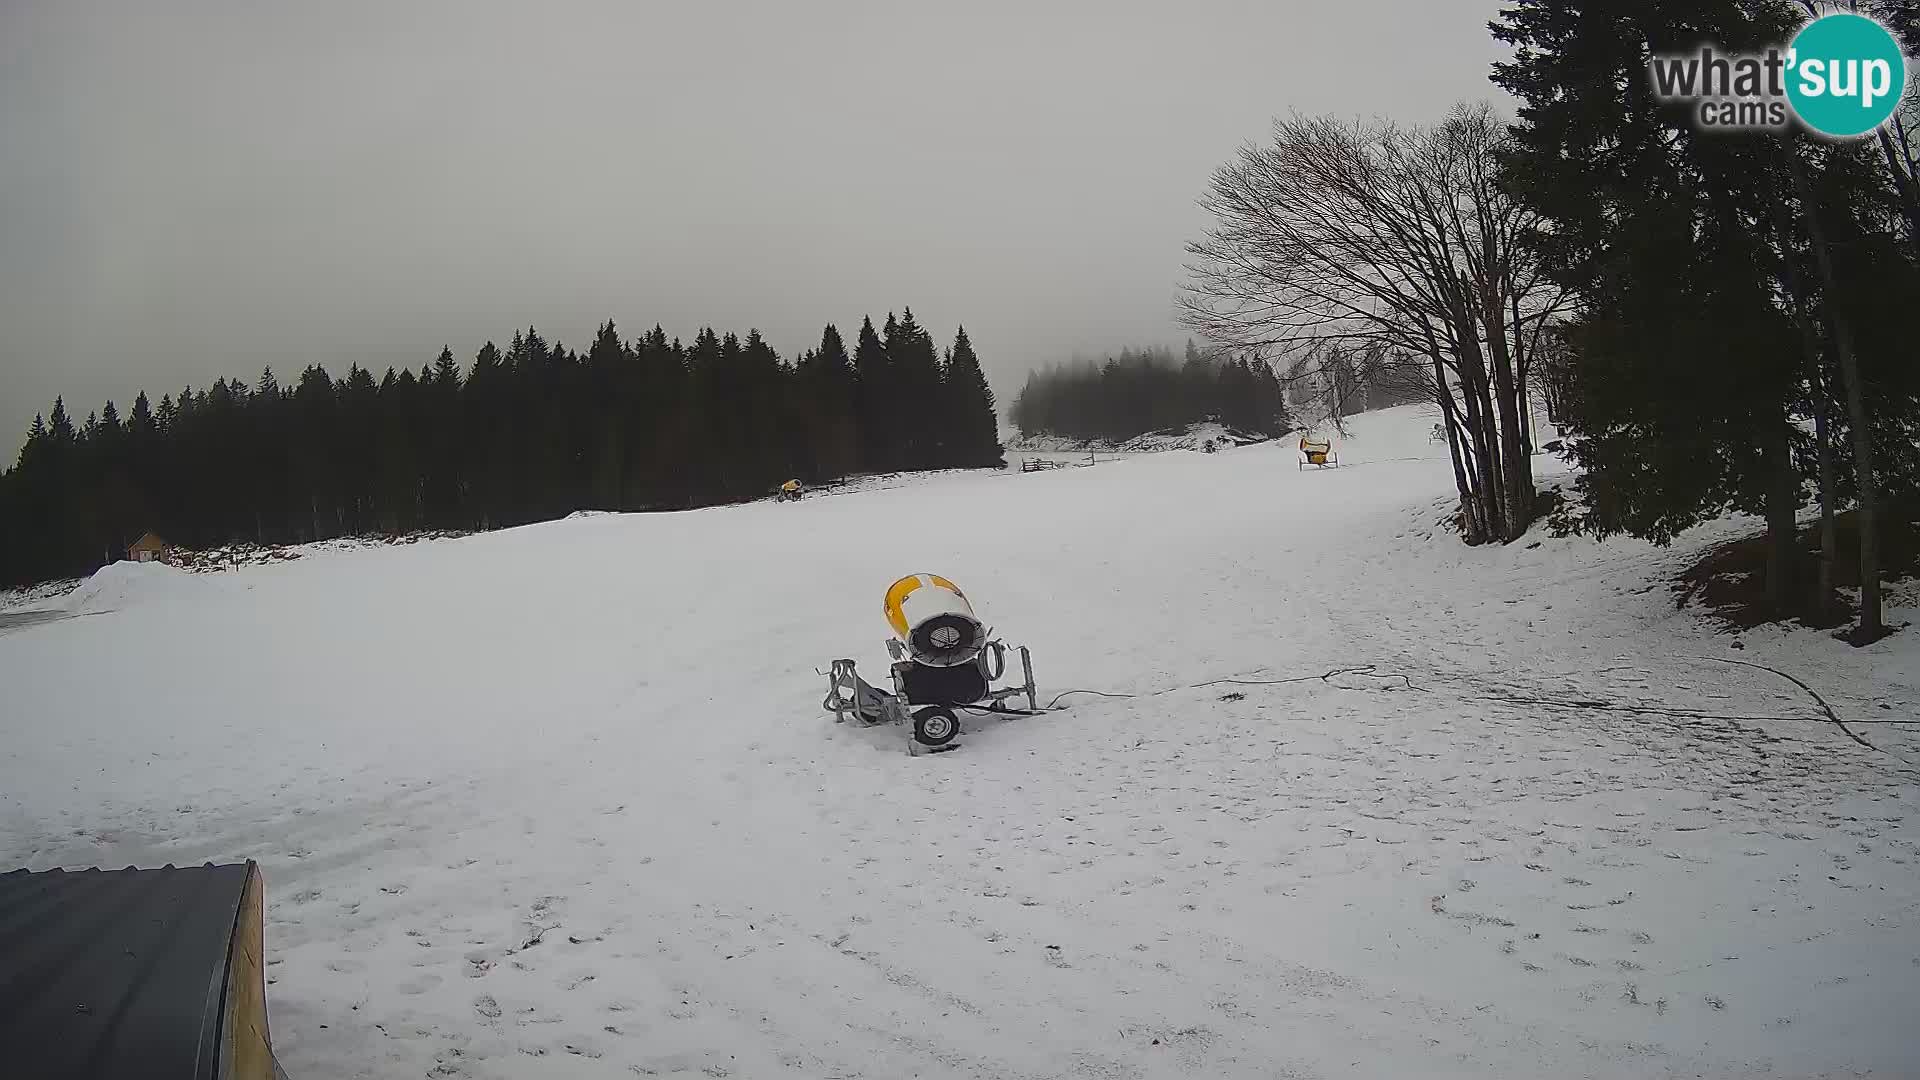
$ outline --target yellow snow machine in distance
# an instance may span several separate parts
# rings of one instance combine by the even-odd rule
[[[1297,470],[1301,470],[1310,465],[1319,468],[1335,467],[1339,464],[1330,439],[1319,441],[1315,441],[1303,436],[1299,444],[1301,459],[1297,464]]]
[[[853,659],[834,660],[828,673],[829,692],[822,704],[839,722],[858,721],[867,725],[910,722],[913,734],[908,751],[916,753],[956,749],[955,739],[961,734],[960,711],[967,710],[1008,715],[1029,715],[1039,712],[1030,654],[1025,646],[1017,647],[1023,682],[997,687],[993,684],[1006,676],[1008,646],[996,639],[974,613],[969,601],[954,583],[939,575],[919,574],[902,577],[887,589],[882,609],[893,635],[886,643],[891,657],[892,692],[881,691],[858,676]],[[1011,708],[1008,699],[1025,696],[1027,710]]]

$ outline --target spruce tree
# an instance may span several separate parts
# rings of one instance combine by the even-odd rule
[[[624,474],[628,456],[624,442],[630,354],[619,336],[613,320],[609,319],[598,328],[586,360],[589,397],[581,403],[586,416],[581,417],[590,425],[592,481],[592,503],[598,509],[623,510]]]
[[[298,539],[315,540],[335,532],[340,526],[339,515],[335,512],[342,480],[332,436],[338,425],[336,390],[330,377],[321,366],[307,366],[292,392],[293,421],[288,431],[292,444],[292,474],[288,479],[294,520],[300,523],[295,530]]]
[[[435,528],[454,528],[463,524],[461,505],[465,486],[463,454],[459,438],[461,430],[460,407],[462,372],[449,347],[444,345],[429,370],[422,369],[416,411],[420,425],[418,451],[421,456],[420,501],[424,523]]]
[[[129,416],[129,434],[138,437],[150,436],[154,430],[154,419],[149,399],[143,391],[136,395],[134,404]]]
[[[909,306],[897,322],[890,316],[884,345],[890,361],[894,396],[902,421],[899,431],[899,449],[904,469],[927,469],[947,464],[943,447],[947,434],[939,418],[942,414],[940,361],[932,338],[917,322]]]
[[[1004,453],[998,435],[998,423],[994,397],[963,325],[958,330],[946,362],[942,390],[950,431],[950,464],[962,467],[1004,466]]]
[[[1646,74],[1649,52],[1683,52],[1709,40],[1728,52],[1754,52],[1790,37],[1792,14],[1781,5],[1746,6],[1733,0],[1603,3],[1593,0],[1515,0],[1493,26],[1495,37],[1518,48],[1515,60],[1495,66],[1495,81],[1523,101],[1507,178],[1514,192],[1553,226],[1540,240],[1552,275],[1584,300],[1585,317],[1569,334],[1576,402],[1568,422],[1596,532],[1622,531],[1666,543],[1684,529],[1732,508],[1765,514],[1774,553],[1769,569],[1769,592],[1782,608],[1795,593],[1794,512],[1801,496],[1790,411],[1804,395],[1794,335],[1781,309],[1769,268],[1777,262],[1767,244],[1774,202],[1789,197],[1771,138],[1700,134],[1683,107],[1656,101]]]
[[[367,533],[379,528],[377,494],[379,474],[378,454],[380,446],[379,389],[370,372],[355,363],[340,386],[341,422],[331,442],[336,459],[343,495],[339,514],[344,532]]]
[[[736,448],[731,423],[729,382],[721,338],[711,327],[702,327],[687,349],[686,360],[691,393],[689,438],[693,446],[688,475],[690,497],[702,501],[724,499]]]
[[[65,408],[63,397],[57,397],[52,409],[48,434],[54,444],[72,444],[75,439],[74,428]]]
[[[857,402],[862,438],[862,465],[868,471],[888,471],[902,467],[897,435],[901,427],[900,409],[890,359],[869,317],[865,317],[857,339],[853,365],[857,376]]]
[[[770,489],[793,477],[796,461],[791,449],[796,437],[797,424],[789,409],[788,380],[790,373],[757,329],[750,328],[747,338],[740,344],[739,403],[744,430],[748,433],[742,444],[746,472],[741,494],[751,494]]]
[[[1255,377],[1253,418],[1253,430],[1268,437],[1277,437],[1291,429],[1280,384],[1270,364],[1263,362],[1256,362],[1251,366]]]
[[[805,403],[807,459],[810,467],[806,479],[813,482],[855,473],[860,463],[861,429],[857,410],[856,381],[853,364],[840,333],[833,324],[825,325],[818,349],[809,352],[797,369],[798,396]]]
[[[483,528],[509,519],[511,511],[507,503],[510,464],[503,429],[507,426],[510,403],[509,372],[500,350],[489,339],[477,353],[461,395],[458,440],[465,458],[468,501],[467,517]]]
[[[682,488],[684,460],[690,451],[688,434],[683,351],[677,341],[670,342],[664,330],[658,324],[634,343],[635,388],[629,408],[631,495],[634,506],[641,508],[683,504],[686,496]]]
[[[460,369],[451,351],[450,346],[443,345],[443,349],[434,362],[433,369],[433,380],[441,386],[445,392],[457,389],[461,381]]]

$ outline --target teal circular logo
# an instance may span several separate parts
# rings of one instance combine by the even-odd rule
[[[1800,119],[1816,132],[1840,139],[1868,134],[1887,121],[1902,99],[1908,74],[1905,59],[1894,36],[1872,18],[1850,13],[1835,13],[1807,23],[1790,44],[1787,99]]]

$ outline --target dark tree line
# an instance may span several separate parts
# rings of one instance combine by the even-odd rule
[[[1494,36],[1516,47],[1516,59],[1496,66],[1494,80],[1523,102],[1504,170],[1506,186],[1543,220],[1534,242],[1548,273],[1578,299],[1549,350],[1551,405],[1571,435],[1594,532],[1621,532],[1665,542],[1689,527],[1734,509],[1762,516],[1768,531],[1767,593],[1777,612],[1833,622],[1836,511],[1850,503],[1859,515],[1862,604],[1857,639],[1882,633],[1875,544],[1879,506],[1920,489],[1920,372],[1912,319],[1920,294],[1920,187],[1915,176],[1920,94],[1910,93],[1894,121],[1872,137],[1849,141],[1818,140],[1798,131],[1705,134],[1694,127],[1686,107],[1656,100],[1646,73],[1649,54],[1696,49],[1704,39],[1733,54],[1783,45],[1806,19],[1836,5],[1761,0],[1514,0],[1493,25]],[[1920,16],[1909,3],[1860,3],[1901,35],[1906,52],[1920,52]],[[1818,502],[1820,545],[1811,561],[1797,543],[1796,515],[1810,491]]]
[[[1069,364],[1031,374],[1009,411],[1012,422],[1024,434],[1048,434],[1083,440],[1123,441],[1145,433],[1213,420],[1250,432],[1276,436],[1292,429],[1279,381],[1267,363],[1207,355],[1189,343],[1182,362],[1164,348],[1126,349],[1102,363]]]
[[[675,509],[755,498],[789,477],[815,483],[862,472],[1002,465],[993,396],[964,328],[943,353],[909,310],[879,331],[864,320],[852,356],[837,328],[826,326],[819,346],[788,364],[753,330],[746,337],[704,329],[687,345],[657,327],[627,342],[608,321],[583,353],[519,331],[504,351],[489,341],[465,369],[448,349],[418,371],[389,369],[380,378],[354,364],[338,379],[316,364],[284,386],[269,368],[254,382],[221,378],[206,388],[137,396],[124,416],[112,401],[79,422],[60,401],[33,423],[16,465],[0,477],[0,583],[13,584],[89,572],[150,529],[175,544],[198,548],[235,540],[282,544],[352,534],[500,527],[558,517],[579,509]]]

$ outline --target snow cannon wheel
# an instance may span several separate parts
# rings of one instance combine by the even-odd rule
[[[960,734],[960,725],[956,712],[944,706],[930,706],[913,712],[914,739],[922,745],[936,747],[950,743]]]

